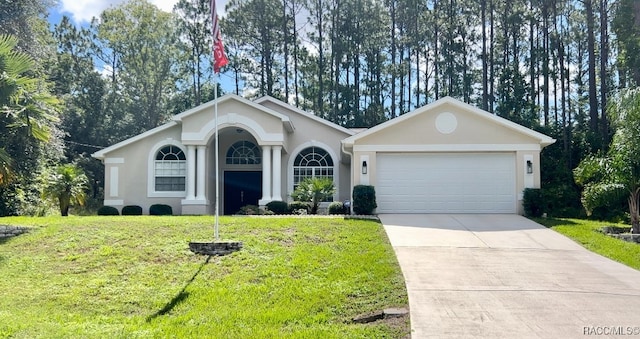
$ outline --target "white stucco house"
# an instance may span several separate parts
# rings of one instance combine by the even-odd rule
[[[299,181],[306,177],[328,177],[333,179],[337,188],[333,201],[350,200],[353,187],[359,184],[375,185],[379,213],[522,213],[522,193],[525,187],[540,188],[540,151],[556,140],[452,98],[446,97],[401,116],[366,130],[351,130],[337,125],[271,97],[265,97],[252,101],[229,93],[218,99],[219,158],[215,159],[214,137],[216,126],[213,100],[175,116],[170,122],[94,153],[93,157],[101,160],[105,167],[104,204],[120,209],[127,205],[140,205],[146,212],[152,204],[170,204],[175,214],[214,214],[215,193],[219,192],[220,214],[233,214],[246,205],[264,205],[275,200],[287,201]],[[216,161],[219,169],[220,187],[216,187]]]

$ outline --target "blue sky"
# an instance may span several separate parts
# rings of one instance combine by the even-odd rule
[[[59,22],[62,15],[67,14],[77,25],[82,25],[90,22],[92,17],[97,16],[104,10],[111,6],[114,6],[123,2],[123,0],[60,0],[58,5],[50,10],[50,22]],[[177,0],[149,0],[161,9],[167,11],[171,11]]]
[[[125,2],[125,0],[59,0],[59,3],[54,7],[50,8],[48,21],[53,25],[59,23],[63,15],[69,16],[76,25],[81,26],[89,24],[93,17],[98,17],[102,11],[108,8]],[[147,0],[165,11],[170,12],[175,4],[179,0]],[[225,92],[234,91],[233,79],[225,74],[220,74],[220,85]],[[224,16],[224,6],[228,0],[216,0],[217,11],[220,16]]]

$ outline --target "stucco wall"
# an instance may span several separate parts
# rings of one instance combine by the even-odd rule
[[[171,144],[181,146],[186,153],[186,150],[180,142],[180,126],[177,125],[110,152],[104,160],[105,168],[105,205],[115,206],[119,209],[127,205],[140,205],[143,209],[143,213],[148,214],[149,207],[154,204],[167,204],[172,206],[174,214],[181,214],[181,199],[185,197],[183,193],[163,194],[161,193],[154,197],[149,197],[150,171],[153,164],[148,161],[153,160],[157,151],[164,146]],[[117,184],[112,176],[117,171]],[[175,195],[169,198],[165,195]]]
[[[293,185],[293,173],[290,172],[291,165],[300,150],[310,146],[315,146],[325,148],[332,156],[334,163],[338,168],[338,172],[333,174],[337,179],[337,192],[334,200],[338,201],[342,201],[350,199],[350,163],[348,159],[345,159],[341,151],[341,140],[351,135],[350,134],[317,121],[313,118],[282,106],[271,102],[264,102],[263,105],[279,112],[289,117],[295,129],[294,133],[288,134],[285,145],[286,153],[283,154],[282,163],[287,170],[283,170],[282,186],[282,192],[291,192]],[[283,196],[283,200],[290,197]]]
[[[449,145],[464,144],[539,144],[539,141],[514,130],[498,124],[478,115],[463,111],[459,108],[449,104],[444,104],[426,112],[417,114],[409,119],[403,120],[376,133],[358,139],[357,145],[410,145],[443,144]],[[444,134],[438,131],[436,121],[441,113],[450,112],[456,117],[457,125],[454,131],[449,134]]]
[[[411,152],[415,153],[452,152],[503,152],[515,154],[517,213],[523,213],[522,202],[522,192],[526,187],[540,188],[540,139],[525,132],[523,127],[500,123],[492,117],[462,108],[463,105],[445,103],[434,107],[420,108],[383,128],[373,129],[359,137],[355,137],[352,148],[354,156],[353,185],[364,184],[376,185],[377,179],[377,155],[386,152]],[[455,118],[454,123],[444,124],[439,120],[446,114],[449,121],[452,114]],[[526,160],[532,161],[533,173],[526,173]],[[367,162],[367,175],[363,174],[361,169],[363,160]]]
[[[260,147],[266,145],[282,145],[280,189],[283,200],[288,200],[293,184],[292,163],[298,152],[309,146],[322,147],[330,153],[336,169],[334,173],[338,189],[334,200],[349,200],[350,192],[350,177],[349,162],[345,160],[341,154],[341,140],[350,135],[348,131],[333,127],[297,111],[289,109],[285,106],[265,102],[263,107],[232,97],[219,102],[218,108],[220,143],[219,165],[221,181],[224,177],[225,171],[262,171],[263,165],[227,165],[225,160],[227,151],[232,144],[240,140],[251,141]],[[176,116],[175,121],[133,138],[135,139],[111,150],[104,154],[105,174],[105,204],[121,209],[124,205],[140,205],[147,214],[150,205],[159,203],[171,205],[175,214],[181,214],[186,192],[154,192],[153,175],[153,160],[158,150],[167,145],[175,145],[181,148],[188,158],[187,145],[206,146],[205,161],[206,165],[204,183],[208,207],[204,211],[213,212],[210,205],[214,204],[216,188],[215,181],[214,107],[210,103]],[[224,209],[224,191],[221,187],[220,208]]]

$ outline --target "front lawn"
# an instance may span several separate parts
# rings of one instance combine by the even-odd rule
[[[601,227],[614,225],[611,223],[597,221],[574,219],[534,218],[533,220],[562,234],[572,239],[592,251],[636,269],[640,269],[640,245],[613,238],[598,231]],[[628,227],[628,225],[615,225],[622,226]]]
[[[8,240],[0,240],[0,337],[34,338],[38,337],[129,338],[165,337],[209,338],[399,338],[409,334],[408,317],[401,321],[354,324],[349,320],[357,315],[391,307],[408,307],[406,290],[400,269],[381,225],[377,222],[334,218],[245,218],[221,217],[220,232],[222,238],[243,241],[244,249],[229,256],[209,258],[193,254],[188,249],[188,241],[211,241],[213,234],[213,217],[120,217],[98,217],[0,218],[0,224],[36,226],[34,231]]]

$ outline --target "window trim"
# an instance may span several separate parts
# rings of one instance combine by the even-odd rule
[[[320,148],[327,152],[333,163],[333,181],[336,189],[333,197],[333,201],[336,201],[340,195],[339,159],[333,148],[332,148],[326,144],[316,141],[311,141],[298,145],[290,154],[287,166],[288,173],[287,178],[287,199],[292,202],[291,195],[294,189],[294,166],[295,160],[301,151],[307,148],[312,147]],[[327,204],[330,202],[322,202]]]
[[[225,161],[224,160],[225,165],[230,166],[262,166],[263,157],[262,154],[262,150],[260,146],[250,140],[239,140],[235,142],[228,147],[224,157]],[[239,163],[229,162],[229,159],[234,159],[234,157],[229,157],[229,153],[233,150],[234,152],[241,147],[248,147],[246,144],[250,144],[253,152],[254,150],[256,153],[257,162],[253,163]],[[242,143],[240,147],[236,147],[236,145]]]
[[[180,142],[174,139],[166,139],[157,143],[152,147],[150,149],[148,156],[148,166],[147,189],[147,197],[185,198],[188,182],[188,152],[186,152],[187,148]],[[155,191],[155,166],[157,153],[166,146],[174,146],[179,148],[184,153],[186,170],[185,177],[185,191]]]

